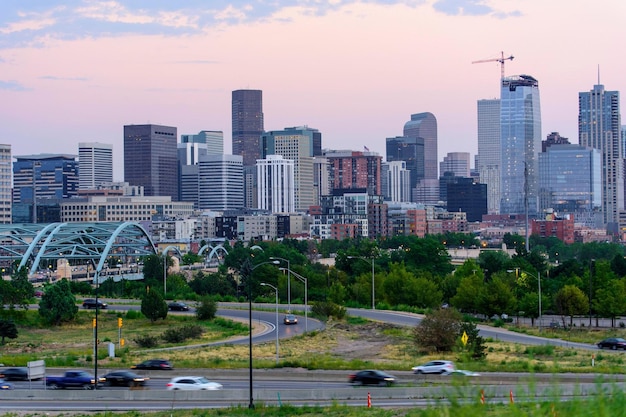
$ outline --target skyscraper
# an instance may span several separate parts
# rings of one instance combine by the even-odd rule
[[[437,132],[437,121],[434,115],[428,112],[411,114],[411,120],[405,123],[404,127],[403,136],[411,138],[422,138],[424,142],[424,179],[438,179]]]
[[[467,152],[450,152],[445,156],[443,160],[440,164],[440,172],[442,176],[446,172],[452,173],[457,177],[470,177],[470,154]]]
[[[519,75],[502,78],[500,119],[501,133],[501,196],[500,213],[507,214],[526,214],[526,197],[527,199],[529,216],[535,216],[538,211],[538,155],[541,149],[541,117],[538,81],[530,75]]]
[[[306,126],[300,127],[290,127],[280,131],[272,131],[264,133],[261,138],[261,155],[263,159],[270,155],[281,155],[284,159],[293,160],[294,166],[295,210],[302,212],[306,211],[315,204],[314,173],[313,164],[314,138],[319,130],[310,128]]]
[[[619,213],[624,210],[624,156],[620,141],[621,137],[621,122],[619,96],[619,91],[605,91],[604,86],[598,83],[590,92],[579,92],[579,113],[578,118],[579,144],[585,146],[600,150],[602,157],[602,201],[603,219],[609,231],[616,232],[619,222]]]
[[[376,152],[348,151],[328,151],[325,155],[329,162],[330,168],[330,177],[331,185],[333,190],[363,190],[368,196],[382,196],[381,176],[382,166],[382,157]]]
[[[410,173],[410,188],[413,189],[420,180],[424,179],[424,155],[425,151],[424,138],[418,137],[411,137],[402,136],[400,137],[386,138],[386,162],[404,161],[406,164],[406,168]]]
[[[12,184],[11,165],[12,163],[11,144],[0,144],[0,223],[5,224],[10,224],[12,221]]]
[[[498,214],[500,209],[500,167],[501,163],[500,124],[500,99],[484,99],[477,102],[478,153],[477,156],[477,166],[480,182],[487,185],[487,209],[489,214]]]
[[[203,130],[196,134],[191,134],[181,135],[181,144],[193,143],[206,144],[207,154],[214,155],[219,155],[224,154],[223,139],[223,131],[213,131]]]
[[[389,201],[393,203],[410,202],[411,200],[410,172],[406,168],[406,161],[393,161],[385,163],[388,165],[386,186],[388,186],[388,191]]]
[[[94,189],[104,182],[109,183],[113,182],[113,166],[112,145],[95,142],[81,142],[78,149],[79,159],[79,189]]]
[[[264,121],[262,107],[262,90],[236,90],[232,92],[232,154],[243,156],[243,166],[251,166],[255,165],[257,159],[261,159],[261,153],[259,144],[260,138],[264,131]]]
[[[177,151],[177,128],[173,127],[149,124],[145,125],[124,125],[124,180],[131,185],[144,186],[145,196],[170,196],[174,202],[178,200],[178,174]]]
[[[199,208],[221,211],[232,209],[239,209],[243,208],[244,201],[243,180],[243,172],[242,157],[235,155],[208,155],[200,158],[199,165]]]
[[[294,165],[294,161],[286,159],[279,155],[269,155],[264,159],[257,160],[258,199],[259,205],[258,209],[268,210],[274,213],[291,213],[295,211]]]

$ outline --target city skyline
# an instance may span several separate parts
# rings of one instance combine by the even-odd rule
[[[223,130],[225,152],[231,149],[231,92],[238,89],[262,89],[265,131],[280,130],[290,126],[309,126],[322,132],[324,148],[363,150],[363,145],[384,157],[386,138],[402,135],[402,126],[412,114],[430,112],[438,119],[438,163],[448,152],[477,152],[476,101],[499,97],[500,63],[471,64],[475,61],[512,55],[516,58],[505,63],[505,75],[530,74],[538,80],[541,90],[542,138],[555,131],[578,144],[578,92],[591,90],[598,81],[611,91],[624,91],[623,62],[608,39],[620,39],[620,19],[626,5],[617,0],[594,4],[594,15],[603,15],[602,23],[589,21],[587,3],[524,1],[422,1],[397,0],[328,2],[302,1],[293,6],[252,1],[247,3],[215,1],[208,10],[204,1],[185,0],[170,6],[147,1],[54,1],[6,2],[0,5],[0,91],[4,97],[2,110],[3,143],[12,144],[12,154],[75,152],[79,142],[89,141],[113,144],[115,181],[123,179],[123,125],[150,123],[177,127],[179,135],[208,130]]]

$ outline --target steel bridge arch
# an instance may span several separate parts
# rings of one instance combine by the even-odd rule
[[[228,255],[228,251],[226,249],[222,244],[219,244],[215,246],[210,245],[206,245],[201,248],[198,253],[200,257],[204,252],[210,248],[211,250],[207,258],[209,262],[214,256],[217,257],[217,254],[220,250],[224,252],[225,255]]]
[[[37,271],[42,259],[66,259],[70,261],[92,261],[98,271],[102,269],[107,257],[115,246],[122,256],[143,256],[157,253],[156,248],[145,229],[139,224],[132,222],[79,222],[75,223],[21,224],[0,225],[0,261],[4,267],[19,262],[18,268],[30,266],[29,271],[31,275]]]

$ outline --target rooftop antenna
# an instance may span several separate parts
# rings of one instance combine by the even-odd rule
[[[600,85],[600,68],[598,63],[598,70],[597,68],[598,78],[598,85]]]

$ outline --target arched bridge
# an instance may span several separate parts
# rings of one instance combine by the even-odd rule
[[[96,272],[101,272],[105,265],[109,256],[115,256],[121,259],[130,257],[134,259],[146,255],[157,254],[156,248],[144,228],[135,222],[82,222],[80,223],[21,224],[0,225],[0,265],[4,268],[9,268],[18,262],[19,267],[29,267],[29,276],[41,269],[40,265],[45,265],[43,269],[47,269],[47,263],[53,260],[66,259],[71,265],[82,264],[90,264]]]

